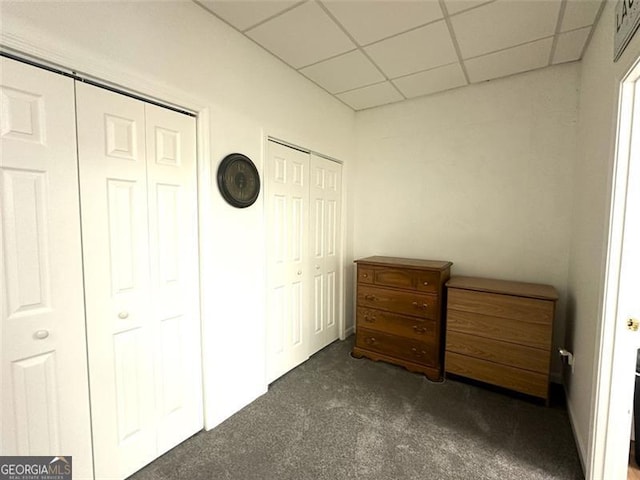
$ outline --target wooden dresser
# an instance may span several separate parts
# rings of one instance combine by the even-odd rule
[[[402,366],[411,371],[423,373],[432,380],[442,379],[442,370],[444,330],[444,285],[450,276],[451,262],[374,256],[355,261],[357,267],[356,344],[351,355],[357,358],[366,357],[376,361],[381,360]]]
[[[446,372],[470,378],[541,398],[548,402],[549,380],[554,314],[558,294],[552,286],[470,277],[454,276],[447,283],[448,296],[445,368]]]

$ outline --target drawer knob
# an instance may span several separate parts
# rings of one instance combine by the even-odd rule
[[[426,356],[426,351],[422,350],[420,350],[420,351],[415,348],[412,348],[412,352],[416,358],[422,358],[425,354]]]
[[[428,304],[424,303],[421,303],[421,304],[416,301],[415,301],[411,303],[413,304],[413,305],[420,309],[426,310],[428,308]]]
[[[428,286],[429,284],[429,282],[428,281],[424,281],[423,284],[424,286]]]
[[[371,301],[375,301],[376,299],[377,298],[373,295],[368,294],[364,296],[365,300]]]
[[[412,327],[415,333],[420,334],[425,334],[427,330],[425,327],[417,326],[419,325],[415,325]]]
[[[368,274],[366,273],[364,273],[363,276],[363,278],[368,278]]]
[[[371,317],[367,315],[365,315],[364,318],[365,321],[369,323],[375,323],[376,319],[375,317]]]
[[[366,344],[371,345],[375,344],[377,342],[375,338],[374,337],[370,337],[365,340],[365,342]]]

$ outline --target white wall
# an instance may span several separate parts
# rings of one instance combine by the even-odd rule
[[[595,393],[595,372],[599,364],[598,354],[602,316],[601,312],[605,261],[609,216],[619,82],[640,53],[640,34],[636,33],[634,40],[627,48],[623,56],[617,63],[613,63],[614,8],[616,2],[606,2],[606,6],[582,62],[579,109],[578,154],[575,171],[573,192],[572,233],[568,288],[569,300],[567,320],[567,347],[573,350],[576,360],[574,373],[565,372],[569,409],[580,453],[587,466],[592,456],[591,445],[593,423],[592,412]]]
[[[215,170],[225,154],[238,151],[249,155],[262,171],[264,135],[270,134],[348,162],[352,156],[354,117],[353,112],[192,2],[1,2],[2,20],[1,38],[2,44],[144,93],[149,93],[186,106],[208,109],[210,113],[210,130],[200,142],[210,143],[211,151],[202,168],[209,178],[201,178],[201,185],[212,190],[203,200],[201,207],[205,213],[202,248],[204,289],[203,313],[205,354],[205,386],[208,396],[205,412],[207,427],[213,427],[265,391],[264,235],[262,198],[252,207],[240,211],[228,206],[219,195],[215,181]]]
[[[459,89],[420,99],[357,113],[357,157],[354,208],[354,257],[376,254],[448,260],[453,261],[452,275],[470,275],[551,284],[557,288],[561,296],[554,335],[556,346],[564,342],[564,314],[569,252],[572,172],[576,134],[579,64],[568,64]],[[553,371],[559,371],[559,360],[554,355]]]

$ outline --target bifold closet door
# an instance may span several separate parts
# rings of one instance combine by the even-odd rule
[[[308,252],[309,154],[269,141],[266,170],[267,250],[267,375],[269,383],[306,360],[310,356],[309,341],[309,269]]]
[[[195,119],[86,84],[77,83],[77,109],[88,344],[95,468],[97,477],[124,478],[200,429],[202,424],[197,268],[197,242],[195,170]]]
[[[1,362],[0,455],[72,455],[74,479],[90,479],[92,474],[88,381],[87,376],[78,190],[73,80],[12,60],[0,57],[1,139],[0,186],[1,206],[0,237],[2,287]]]
[[[267,323],[268,337],[267,362],[268,382],[271,382],[298,365],[339,337],[339,329],[341,274],[340,233],[341,191],[341,165],[336,162],[269,141],[266,167],[267,281]]]
[[[313,278],[311,286],[312,296],[312,324],[310,330],[310,354],[315,353],[339,338],[339,314],[341,280],[340,249],[341,175],[342,165],[311,153],[310,160],[310,241],[311,271]]]

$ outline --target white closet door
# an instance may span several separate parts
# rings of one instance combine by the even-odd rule
[[[304,361],[309,357],[309,301],[308,286],[310,278],[307,241],[308,236],[309,154],[269,141],[266,173],[267,231],[267,287],[268,344],[267,367],[267,379],[271,382]]]
[[[311,154],[310,209],[310,252],[313,278],[311,283],[311,306],[310,353],[313,354],[339,338],[339,306],[340,300],[339,291],[341,284],[340,249],[341,169],[341,165],[336,162]]]
[[[1,394],[0,455],[73,455],[74,478],[93,478],[92,471],[88,384],[87,376],[78,194],[73,80],[8,59],[2,58],[0,87],[1,109],[1,144],[0,183],[1,208],[0,235],[2,257]]]
[[[155,319],[149,308],[150,282],[144,106],[142,102],[86,84],[76,83],[78,134],[88,342],[95,467],[97,477],[124,478],[155,458],[156,450],[154,355]]]
[[[203,421],[198,280],[197,194],[196,161],[196,123],[195,118],[145,103],[146,123],[147,173],[149,216],[149,242],[151,281],[151,320],[154,324],[156,355],[156,382],[155,391],[158,437],[158,456],[202,429]]]

